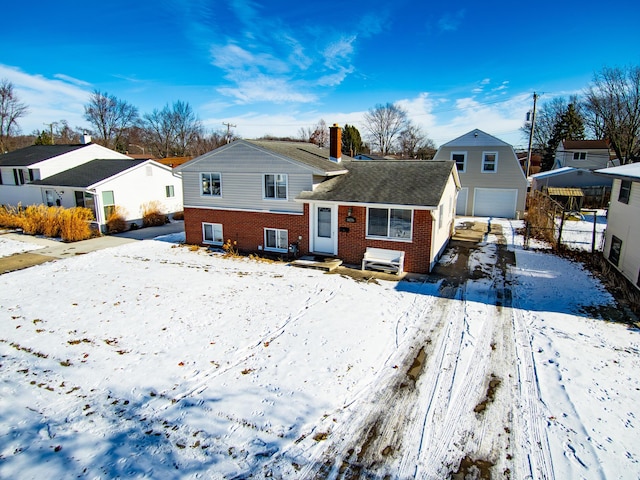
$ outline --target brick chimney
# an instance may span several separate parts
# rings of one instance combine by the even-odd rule
[[[336,122],[329,128],[330,132],[330,155],[329,159],[334,162],[339,163],[341,162],[341,129]]]

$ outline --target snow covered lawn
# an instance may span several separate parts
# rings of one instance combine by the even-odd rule
[[[4,257],[9,256],[20,253],[23,253],[43,248],[43,246],[22,242],[17,241],[0,236],[0,257]]]
[[[492,235],[468,258],[474,276],[461,284],[433,277],[426,281],[357,281],[350,277],[244,259],[231,259],[161,241],[143,241],[0,275],[0,478],[15,478],[323,478],[364,475],[397,478],[443,478],[456,471],[489,471],[497,478],[637,478],[640,474],[640,452],[636,428],[640,428],[639,332],[627,326],[594,319],[586,312],[612,304],[612,299],[590,275],[575,264],[546,253],[522,250],[510,222],[504,222],[506,248]],[[516,255],[516,266],[500,267],[503,248]],[[451,251],[443,261],[454,262],[457,253]]]

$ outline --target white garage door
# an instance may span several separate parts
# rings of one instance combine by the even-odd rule
[[[476,188],[474,195],[474,216],[500,217],[503,218],[516,218],[516,207],[518,191],[513,189],[502,189]]]
[[[467,204],[468,192],[468,188],[462,188],[458,193],[457,201],[456,206],[456,215],[460,215],[464,216],[467,215]]]

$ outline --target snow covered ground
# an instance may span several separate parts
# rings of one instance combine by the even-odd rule
[[[28,252],[43,248],[43,246],[24,242],[17,241],[1,237],[0,235],[0,258],[3,257],[10,256],[15,254]]]
[[[518,222],[499,221],[505,236],[492,235],[469,253],[470,278],[462,281],[432,274],[426,281],[357,281],[350,277],[247,259],[233,259],[171,243],[176,237],[138,242],[0,275],[0,478],[384,478],[445,478],[456,472],[492,478],[640,478],[640,447],[636,428],[640,428],[640,332],[631,326],[599,320],[613,304],[612,296],[581,266],[546,252],[521,249],[522,239],[515,232]],[[442,259],[443,268],[460,260],[463,253],[452,248]]]
[[[572,217],[565,220],[562,233],[562,244],[570,248],[577,250],[585,250],[590,252],[594,241],[593,234],[595,228],[595,251],[602,251],[604,244],[604,236],[607,225],[606,210],[598,210],[596,211],[583,211],[580,217]],[[556,222],[557,228],[561,225],[558,219]],[[594,225],[594,215],[595,216],[595,227]]]

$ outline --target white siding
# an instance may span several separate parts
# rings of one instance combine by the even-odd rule
[[[299,164],[243,143],[232,143],[226,148],[216,150],[190,162],[182,168],[184,191],[184,207],[197,207],[225,209],[241,209],[272,212],[303,213],[303,204],[293,201],[301,191],[310,191],[313,187],[313,175],[309,169]],[[264,174],[287,174],[287,200],[271,200],[263,198],[263,184]],[[221,197],[201,196],[200,172],[217,172],[221,174]]]
[[[105,220],[103,217],[104,213],[102,202],[102,191],[113,191],[116,205],[122,207],[125,211],[127,221],[141,221],[143,210],[143,205],[151,201],[158,201],[161,206],[163,213],[171,213],[182,210],[182,183],[180,177],[169,170],[154,164],[145,163],[100,183],[95,187],[98,223],[103,224]],[[174,185],[174,197],[166,198],[166,185]],[[148,175],[148,166],[151,166],[152,175]]]
[[[30,168],[39,169],[40,173],[40,179],[44,179],[48,177],[61,172],[83,164],[96,159],[131,159],[128,156],[109,149],[96,144],[91,144],[73,151],[36,163]]]
[[[439,204],[438,209],[432,211],[432,216],[435,220],[434,225],[435,227],[432,233],[432,242],[430,254],[430,269],[432,269],[446,246],[453,232],[455,217],[456,191],[456,186],[453,175],[450,175]],[[444,213],[442,223],[439,222],[439,212],[441,206]]]
[[[622,241],[622,246],[618,266],[618,270],[637,287],[640,270],[640,228],[640,182],[632,182],[631,195],[628,204],[619,202],[618,197],[621,183],[621,179],[615,179],[613,183],[604,250],[604,257],[609,258],[612,236],[614,235]]]

